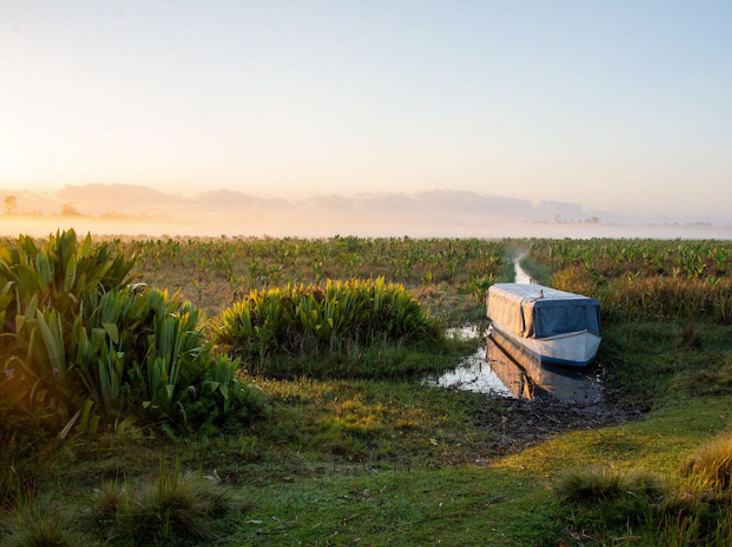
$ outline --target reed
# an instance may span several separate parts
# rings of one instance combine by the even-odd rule
[[[477,239],[413,239],[408,237],[374,238],[361,238],[353,236],[336,236],[331,238],[313,239],[285,238],[280,239],[245,237],[212,239],[200,238],[177,238],[137,240],[112,240],[109,244],[129,257],[137,256],[135,270],[147,284],[180,288],[182,297],[194,301],[212,316],[218,315],[233,302],[240,301],[253,290],[265,290],[277,286],[305,284],[325,284],[328,280],[373,279],[384,277],[387,282],[402,283],[412,289],[421,284],[441,288],[445,286],[466,295],[473,278],[493,277],[507,281],[511,264],[506,260],[506,248],[503,242]]]
[[[732,324],[732,246],[731,242],[710,241],[688,242],[645,240],[570,240],[531,240],[531,261],[544,267],[551,275],[549,283],[556,288],[595,297],[601,301],[604,313],[610,320],[633,321],[659,320],[664,321],[702,320],[727,325]]]

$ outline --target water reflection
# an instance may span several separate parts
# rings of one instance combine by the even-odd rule
[[[569,402],[596,402],[602,397],[597,379],[588,374],[585,369],[580,369],[544,364],[509,339],[494,331],[487,339],[486,360],[491,369],[515,398],[540,399],[548,398]]]
[[[501,396],[511,397],[512,393],[490,366],[487,360],[486,347],[480,347],[476,353],[463,360],[457,368],[442,375],[435,381],[430,383],[441,387],[457,389],[480,393],[489,393]]]
[[[520,266],[520,260],[528,253],[523,253],[516,257],[514,261],[515,279],[515,283],[528,284],[532,284],[533,280],[527,272]]]
[[[455,369],[428,383],[439,386],[514,398],[535,399],[547,398],[569,402],[596,402],[601,398],[601,392],[597,380],[583,370],[541,364],[539,360],[527,353],[524,349],[498,333],[494,333],[485,337],[486,342],[476,353],[465,359]],[[454,331],[453,335],[463,337],[482,336],[475,328],[468,327]]]

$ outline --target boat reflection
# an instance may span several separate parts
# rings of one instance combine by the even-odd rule
[[[587,368],[565,367],[543,364],[521,346],[494,330],[487,337],[483,332],[475,327],[465,327],[449,331],[449,335],[467,339],[485,337],[486,343],[480,347],[476,353],[466,358],[454,369],[437,378],[425,378],[425,384],[482,393],[489,393],[497,396],[530,399],[552,399],[569,402],[588,403],[599,401],[601,397],[601,391],[597,379],[590,376]]]
[[[543,364],[535,357],[529,353],[525,349],[497,331],[493,331],[486,339],[486,360],[493,373],[498,377],[513,397],[528,399],[543,399],[548,398],[569,402],[596,402],[602,397],[597,380],[576,369]]]

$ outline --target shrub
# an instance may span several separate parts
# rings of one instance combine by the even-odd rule
[[[30,237],[20,236],[17,241],[6,240],[0,247],[0,348],[4,357],[0,387],[4,410],[21,408],[27,412],[60,407],[62,411],[74,396],[74,381],[69,374],[71,342],[70,330],[79,325],[81,311],[90,309],[102,294],[124,287],[133,263],[126,261],[121,253],[113,255],[104,247],[94,248],[89,235],[80,246],[75,233],[70,230],[50,237],[44,246],[37,247]]]

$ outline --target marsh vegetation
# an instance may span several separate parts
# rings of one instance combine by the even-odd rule
[[[10,545],[346,545],[350,544],[453,545],[723,545],[732,537],[728,422],[732,386],[731,243],[710,241],[518,240],[502,241],[336,237],[325,240],[275,239],[80,239],[70,231],[39,241],[23,237],[5,241],[0,249],[0,302],[3,367],[0,376],[0,541]],[[519,248],[529,251],[522,264],[540,282],[598,298],[604,309],[604,338],[594,372],[603,379],[603,403],[529,402],[427,386],[421,378],[450,369],[481,342],[443,335],[447,327],[484,323],[484,292],[492,282],[512,280],[511,262]]]

